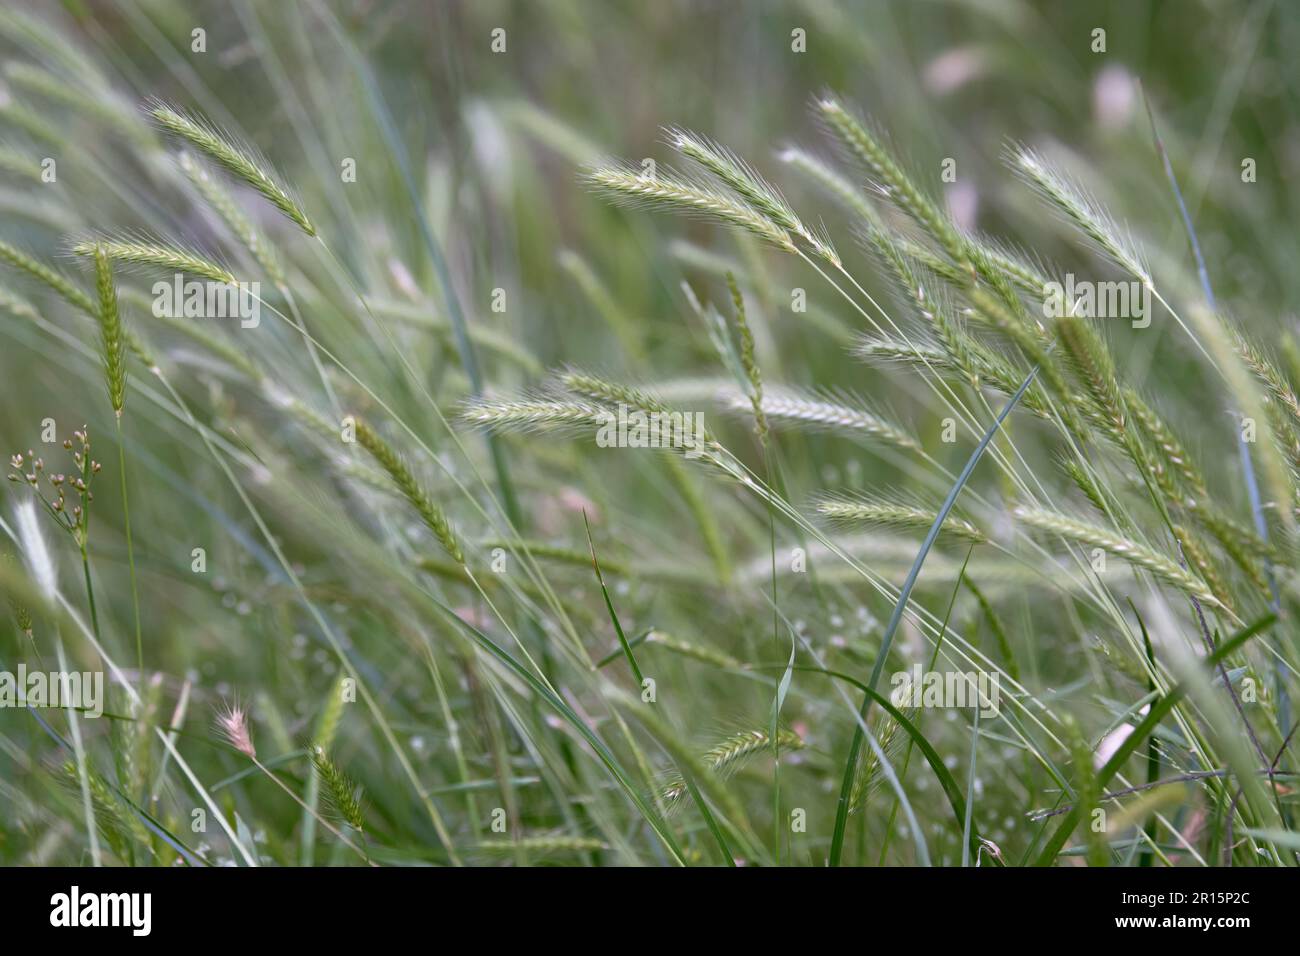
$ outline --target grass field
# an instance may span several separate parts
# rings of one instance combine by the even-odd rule
[[[0,513],[0,806],[0,863],[11,865],[1294,866],[1300,710],[1300,330],[1295,317],[1300,22],[1270,0],[1040,4],[1014,0],[727,3],[45,2],[0,10],[0,444],[12,458]],[[76,672],[81,696],[39,700],[31,676]]]

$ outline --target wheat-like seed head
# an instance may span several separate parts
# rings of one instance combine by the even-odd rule
[[[1024,146],[1014,146],[1007,149],[1008,162],[1016,172],[1068,221],[1077,227],[1104,253],[1145,284],[1151,285],[1150,275],[1132,240],[1088,194],[1035,151]]]
[[[1147,570],[1163,581],[1209,605],[1220,606],[1220,602],[1201,580],[1180,567],[1177,563],[1145,546],[1105,529],[1056,512],[1038,508],[1018,507],[1013,510],[1013,516],[1016,520],[1033,528],[1060,536],[1073,541],[1109,552]]]
[[[779,190],[762,177],[746,162],[730,150],[701,136],[682,129],[670,128],[664,131],[669,144],[726,185],[745,202],[788,233],[799,236],[827,261],[838,267],[840,259],[828,242],[817,236],[800,220]]]
[[[954,259],[959,261],[964,258],[965,244],[949,220],[903,170],[879,141],[853,113],[832,96],[820,98],[816,105],[820,115],[851,154],[873,173],[883,194],[914,218]]]
[[[831,521],[849,526],[870,525],[896,528],[902,530],[926,531],[933,525],[938,511],[900,501],[871,500],[845,495],[827,495],[817,500],[816,511]],[[941,527],[941,532],[973,543],[981,543],[987,539],[983,532],[968,521],[948,514]]]
[[[762,409],[767,418],[799,427],[878,439],[911,451],[920,451],[920,444],[905,431],[851,396],[832,391],[822,392],[808,392],[785,387],[766,391],[762,397]],[[731,410],[748,410],[751,404],[750,399],[736,391],[723,392],[721,397]]]
[[[701,762],[707,769],[724,778],[733,774],[753,758],[773,749],[772,738],[768,730],[754,729],[735,733],[721,740],[702,755]],[[659,791],[659,795],[665,806],[671,810],[678,804],[688,791],[684,777],[679,772],[671,772]],[[777,745],[781,751],[801,750],[805,745],[804,739],[792,731],[781,729],[777,733]]]
[[[708,185],[675,176],[671,172],[658,174],[653,177],[638,174],[631,167],[609,164],[588,169],[583,176],[587,184],[622,205],[658,207],[715,220],[742,228],[763,241],[791,253],[798,251],[787,231],[751,206]]]
[[[734,319],[740,343],[740,357],[741,365],[749,384],[749,392],[748,397],[755,420],[757,432],[761,443],[766,444],[769,431],[769,425],[764,410],[764,393],[761,372],[757,363],[754,339],[747,320],[743,296],[733,273],[728,270],[726,277],[729,290],[733,301]]]
[[[152,266],[175,272],[185,272],[221,283],[238,284],[237,278],[225,267],[204,257],[196,251],[163,243],[146,237],[138,238],[119,238],[104,237],[75,242],[71,250],[75,255],[94,256],[98,248],[111,260],[139,266]]]
[[[216,212],[235,236],[255,258],[278,288],[286,287],[287,282],[281,266],[273,248],[252,223],[222,186],[193,155],[182,151],[178,160],[182,169],[209,206]]]
[[[833,198],[837,199],[858,215],[868,226],[878,228],[883,225],[880,215],[861,189],[822,159],[793,144],[781,149],[777,154],[777,158],[802,173],[820,186]]]
[[[92,317],[98,318],[98,311],[95,302],[63,275],[46,266],[21,250],[7,243],[0,242],[0,261],[24,272],[46,285],[70,303]]]
[[[317,720],[312,742],[314,747],[321,748],[327,751],[332,747],[342,718],[346,683],[352,678],[342,669],[333,685]]]
[[[316,229],[302,210],[296,199],[268,172],[269,164],[250,146],[235,141],[209,122],[179,111],[164,103],[155,101],[148,106],[148,112],[162,129],[183,139],[259,193],[310,236],[316,236]]]
[[[119,419],[124,409],[125,387],[125,346],[119,305],[110,261],[104,249],[97,246],[93,253],[99,302],[99,317],[106,375],[111,404]]]
[[[468,401],[461,406],[458,417],[465,423],[493,430],[515,430],[524,431],[581,429],[598,427],[607,421],[608,410],[588,402],[524,398],[503,400],[481,398]]]
[[[741,662],[732,656],[705,646],[683,640],[656,630],[647,637],[647,643],[659,645],[675,653],[724,669],[738,669],[743,666]]]
[[[448,518],[410,471],[397,451],[381,438],[371,427],[361,420],[354,419],[356,439],[389,475],[393,483],[421,518],[450,557],[459,564],[465,564],[465,557]]]

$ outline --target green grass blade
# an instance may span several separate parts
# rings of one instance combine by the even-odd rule
[[[960,492],[1003,422],[1024,395],[1038,373],[1036,368],[1030,372],[985,433],[951,488],[915,559],[901,590],[885,632],[867,687],[873,693],[882,671],[895,633],[922,566]],[[829,860],[830,866],[839,866],[847,821],[849,800],[863,737],[860,725],[855,731],[843,774]],[[860,714],[864,721],[874,695],[869,692],[864,699]]]

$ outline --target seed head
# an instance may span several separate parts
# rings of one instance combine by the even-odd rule
[[[226,704],[216,715],[216,728],[221,735],[232,747],[251,758],[256,759],[256,752],[251,737],[248,720],[248,712],[237,701],[233,704]]]

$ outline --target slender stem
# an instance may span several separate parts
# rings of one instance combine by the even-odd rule
[[[137,684],[143,689],[144,670],[143,663],[141,621],[136,570],[133,548],[130,516],[126,466],[121,415],[119,411],[116,419],[123,513],[132,595],[134,618],[137,668]]]
[[[98,619],[89,565],[87,548],[83,545],[80,550],[83,573],[87,596],[92,628],[97,641],[102,639]]]

